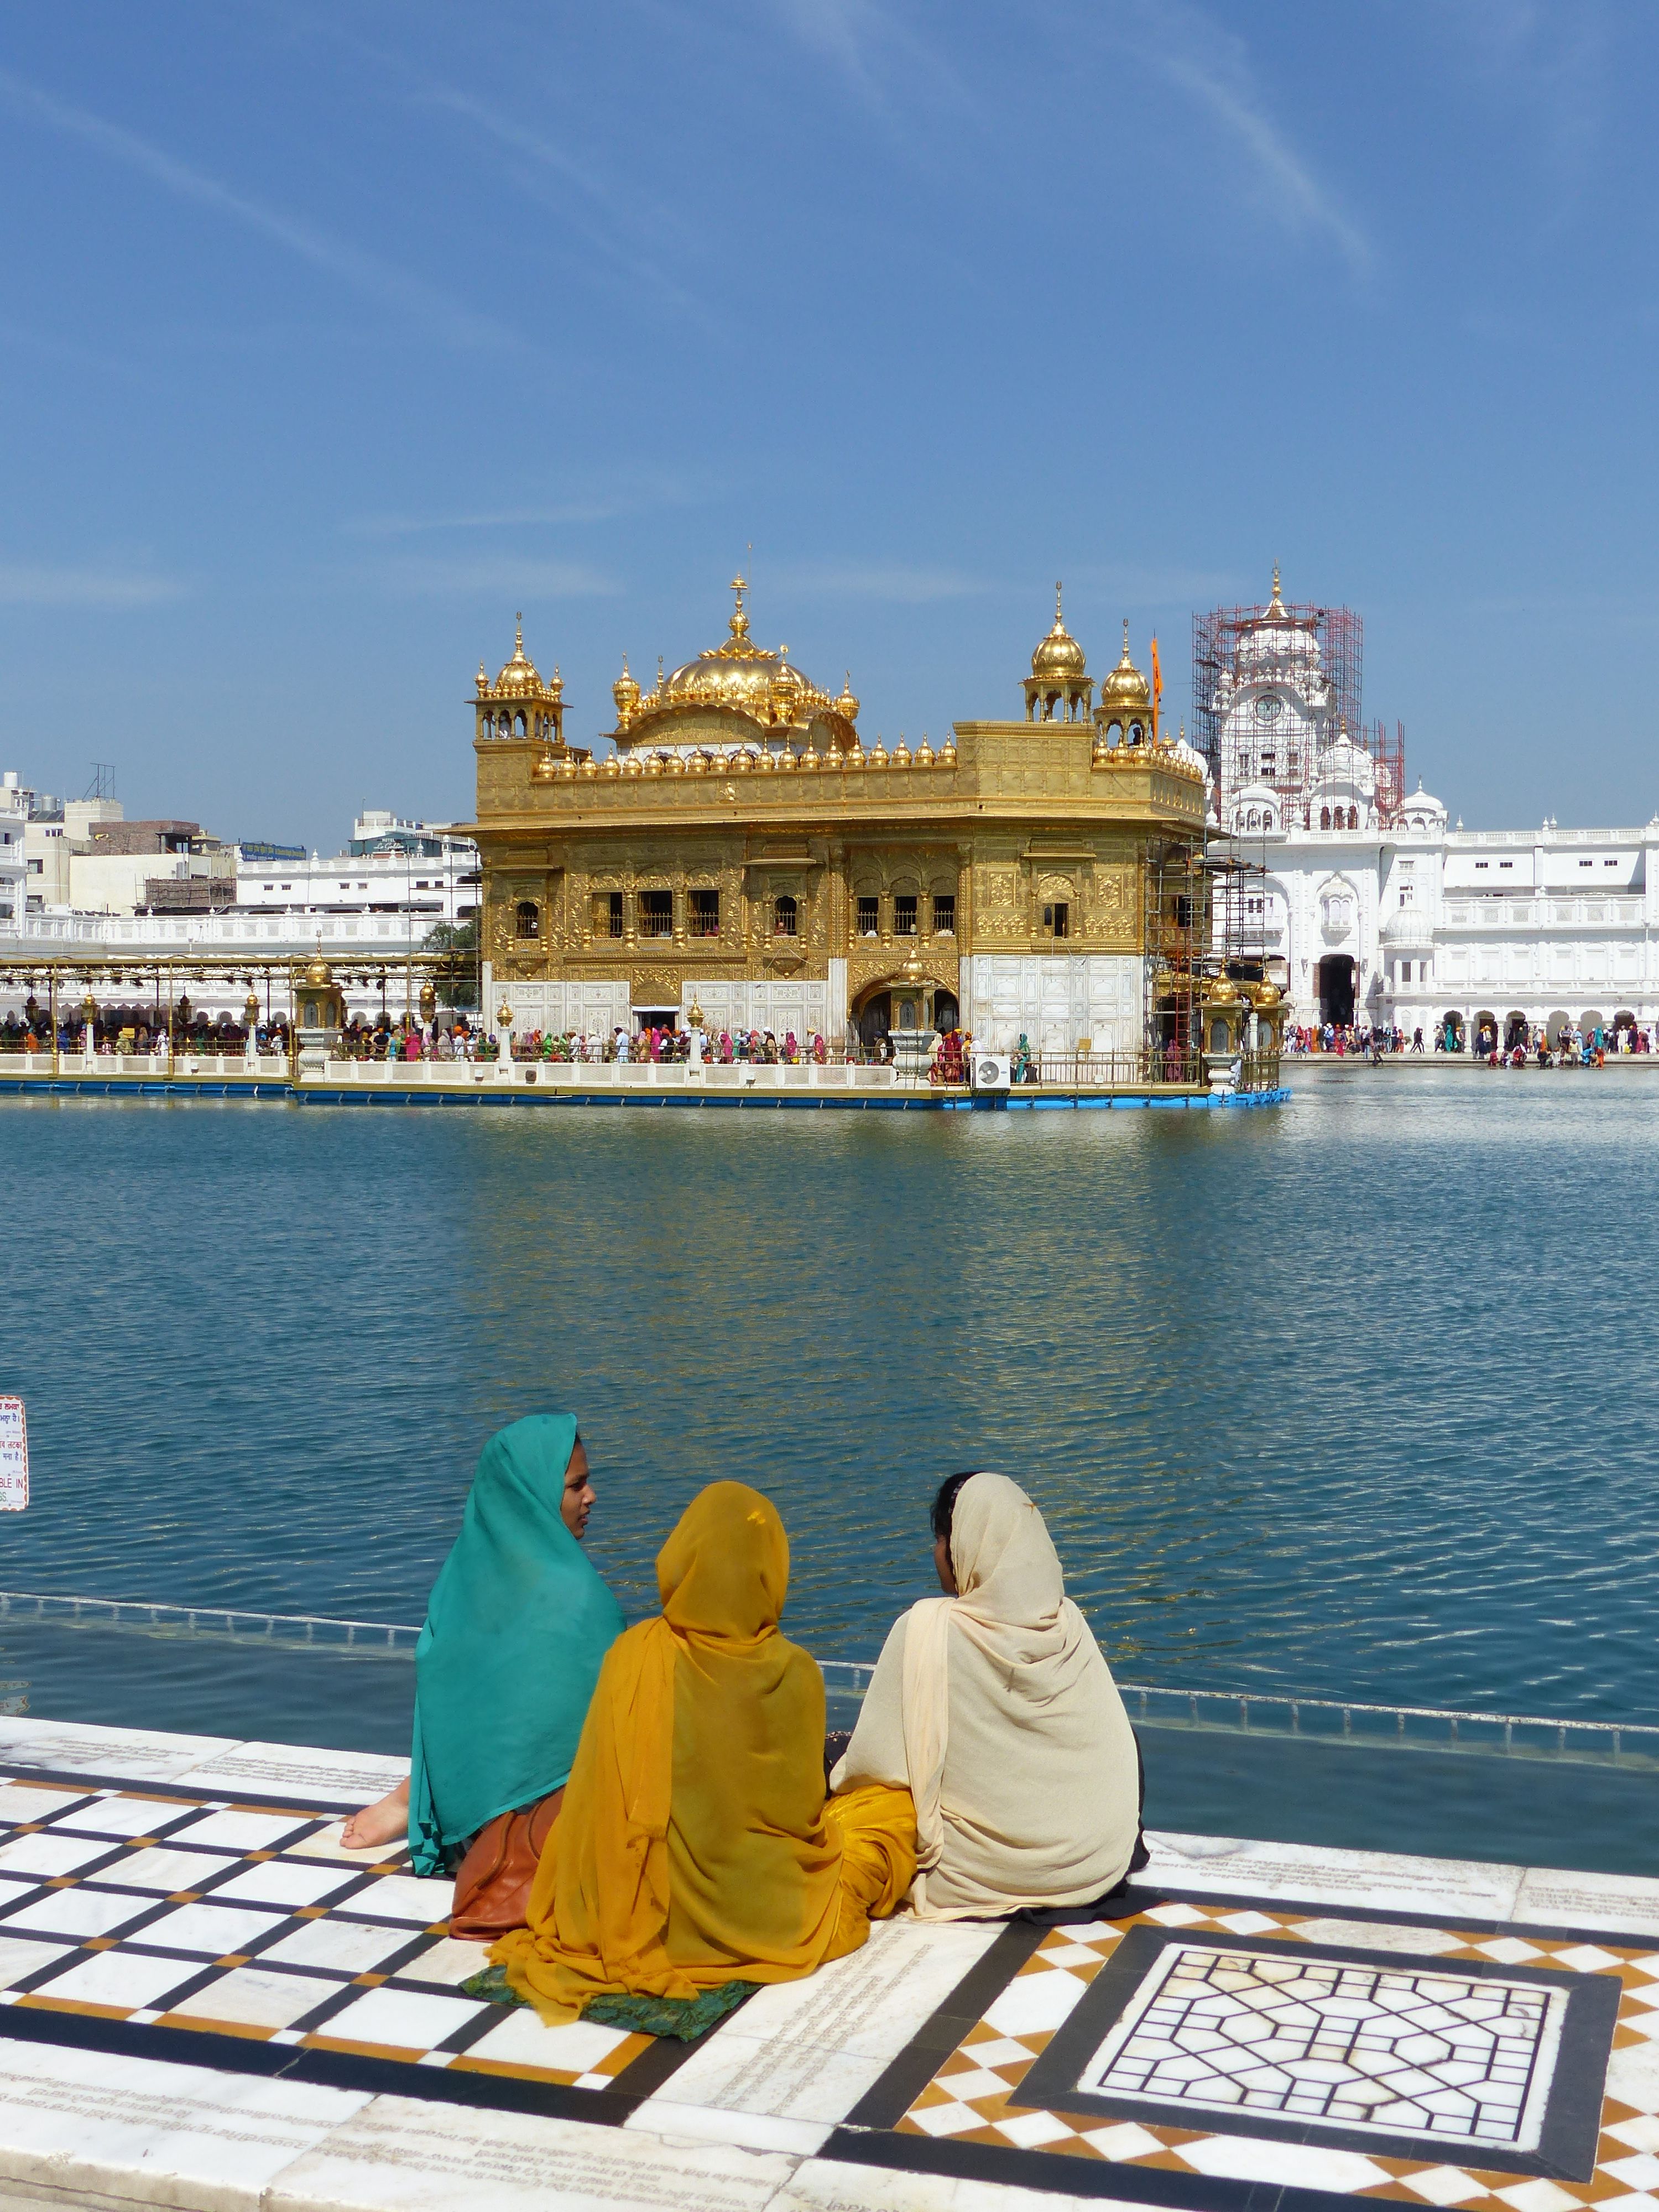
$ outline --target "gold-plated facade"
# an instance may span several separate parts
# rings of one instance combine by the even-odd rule
[[[725,640],[642,690],[626,670],[613,689],[617,717],[603,752],[564,743],[562,697],[543,687],[521,645],[494,686],[481,677],[476,698],[477,837],[483,860],[482,949],[494,989],[529,1004],[524,984],[612,985],[614,1009],[738,1007],[747,988],[812,983],[807,1020],[839,1040],[843,1025],[915,1027],[956,1016],[988,1041],[992,1029],[1070,1029],[1066,1048],[1093,1025],[1088,992],[1115,991],[1120,1048],[1140,1048],[1150,1010],[1146,876],[1152,855],[1202,849],[1204,775],[1191,752],[1152,740],[1149,714],[1091,711],[1092,680],[1060,612],[1032,656],[1024,720],[963,720],[942,744],[861,744],[850,675],[835,696],[750,635],[742,578]]]

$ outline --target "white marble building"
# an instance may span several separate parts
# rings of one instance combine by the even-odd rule
[[[19,787],[17,774],[7,770],[0,785],[0,929],[9,928],[26,910],[26,836],[27,810],[26,795]]]
[[[1659,816],[1643,828],[1565,830],[1551,820],[1536,830],[1471,830],[1448,825],[1444,806],[1419,789],[1386,822],[1364,775],[1346,757],[1315,779],[1318,812],[1342,811],[1342,828],[1283,826],[1266,794],[1246,788],[1231,801],[1228,830],[1212,837],[1212,854],[1244,862],[1225,924],[1232,951],[1259,953],[1287,994],[1295,1024],[1352,1021],[1423,1029],[1426,1042],[1449,1020],[1455,1036],[1469,1041],[1486,1028],[1508,1042],[1523,1024],[1556,1036],[1564,1029],[1654,1024],[1659,1011]]]

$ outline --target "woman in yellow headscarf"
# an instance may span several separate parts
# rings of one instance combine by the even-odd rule
[[[777,1630],[788,1582],[788,1542],[775,1507],[754,1489],[726,1480],[708,1486],[687,1510],[657,1559],[662,1615],[625,1632],[605,1656],[559,1817],[539,1863],[526,1926],[501,1940],[490,1954],[512,1994],[555,2025],[584,2014],[655,2033],[696,2034],[757,1985],[800,1978],[863,1944],[870,1920],[894,1911],[915,1875],[915,1814],[908,1790],[872,1783],[826,1802],[823,1768],[825,1693],[817,1663]]]

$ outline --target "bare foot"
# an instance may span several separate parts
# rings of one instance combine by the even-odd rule
[[[341,1836],[342,1847],[350,1850],[367,1850],[382,1847],[407,1833],[410,1786],[406,1779],[384,1798],[351,1816],[343,1825]]]

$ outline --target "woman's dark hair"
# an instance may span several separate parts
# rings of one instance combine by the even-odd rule
[[[959,1492],[978,1470],[968,1470],[949,1475],[942,1483],[933,1502],[931,1511],[931,1526],[935,1540],[943,1539],[948,1542],[951,1531],[955,1504]]]

